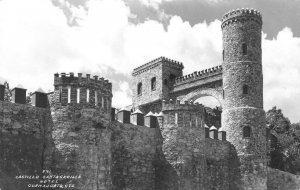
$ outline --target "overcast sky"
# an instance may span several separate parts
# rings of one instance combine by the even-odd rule
[[[246,7],[258,9],[263,14],[263,39],[262,43],[263,53],[264,85],[264,105],[266,111],[276,105],[293,122],[300,122],[300,0],[292,0],[286,1],[276,0],[151,0],[28,0],[0,0],[0,80],[9,82],[12,88],[20,84],[31,91],[41,88],[46,91],[53,90],[53,74],[57,72],[82,72],[105,77],[113,83],[113,106],[120,107],[131,103],[130,79],[133,68],[160,56],[165,56],[183,62],[185,66],[184,74],[204,69],[221,64],[221,58],[222,40],[220,22],[222,15],[232,9]]]

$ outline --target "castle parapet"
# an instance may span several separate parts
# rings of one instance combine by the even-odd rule
[[[119,110],[117,115],[118,117],[118,121],[122,123],[130,123],[130,111],[129,111],[125,109],[120,109],[122,110]]]
[[[55,87],[60,86],[69,86],[86,87],[88,86],[96,88],[104,88],[108,90],[110,90],[112,89],[112,85],[109,81],[104,79],[103,77],[99,78],[99,77],[95,75],[92,79],[90,74],[86,74],[86,77],[82,77],[82,73],[78,73],[77,78],[72,71],[68,74],[64,73],[58,74],[59,73],[54,74],[54,85]]]
[[[218,139],[216,140],[226,141],[226,133],[222,128],[222,127],[219,129],[217,129],[217,128],[213,126],[209,127],[205,124],[205,138]]]
[[[31,102],[27,102],[26,92],[27,90],[20,85],[19,86],[14,88],[11,90],[12,94],[12,103],[23,104],[27,104],[31,103],[31,105],[37,107],[44,108],[48,107],[48,94],[43,92],[41,89],[38,90],[31,94],[30,100],[29,101]],[[5,89],[5,85],[1,84],[0,85],[0,101],[4,101]]]
[[[31,103],[32,105],[37,107],[46,108],[48,105],[48,100],[47,93],[44,92],[40,89],[36,91],[32,94],[31,99]]]
[[[205,78],[217,75],[222,74],[222,66],[220,65],[215,67],[214,67],[200,71],[196,71],[190,74],[184,76],[178,77],[175,80],[175,86],[178,85],[188,83],[197,80],[205,79]]]
[[[150,111],[144,118],[145,126],[149,127],[150,128],[156,128],[157,126],[157,119],[155,115]]]
[[[251,20],[256,22],[262,25],[262,17],[260,12],[256,10],[252,9],[247,9],[241,8],[243,9],[238,9],[230,11],[223,16],[222,21],[222,26],[221,24],[222,29],[227,25],[231,23],[238,22],[244,22],[248,20]]]
[[[180,110],[185,111],[192,111],[190,112],[199,111],[204,112],[204,106],[201,104],[195,103],[191,103],[187,101],[186,101],[183,103],[180,102],[180,100],[173,101],[171,98],[169,101],[163,100],[162,103],[162,110],[163,112],[168,111],[176,111]]]
[[[92,79],[90,74],[86,74],[83,78],[82,73],[78,73],[76,77],[72,71],[68,74],[64,73],[58,74],[59,73],[54,74],[54,78],[55,94],[54,102],[62,105],[66,105],[70,103],[81,104],[81,103],[88,104],[100,107],[104,109],[106,113],[110,114],[111,107],[112,89],[112,84],[107,80],[101,77],[95,76],[94,75]]]
[[[12,89],[12,102],[21,104],[25,104],[26,102],[26,89],[25,89],[22,87],[14,87],[16,88]]]
[[[148,70],[158,66],[160,64],[166,64],[170,67],[174,67],[173,68],[182,70],[184,68],[183,63],[178,61],[167,58],[162,56],[149,62],[134,69],[132,73],[132,76],[135,76],[143,72],[149,71]]]

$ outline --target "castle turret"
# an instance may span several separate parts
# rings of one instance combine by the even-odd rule
[[[133,95],[133,105],[134,109],[139,108],[142,112],[147,113],[150,111],[159,113],[161,111],[162,103],[162,99],[169,99],[169,93],[172,88],[176,78],[182,76],[183,64],[180,62],[163,57],[160,57],[141,66],[134,69],[132,73],[133,79],[133,85],[132,89]]]
[[[56,146],[55,159],[55,164],[53,170],[59,174],[70,175],[81,174],[81,179],[76,181],[76,189],[83,189],[87,190],[100,189],[111,189],[111,178],[110,174],[111,166],[111,131],[109,131],[111,112],[112,85],[108,81],[94,76],[92,79],[88,73],[84,78],[80,72],[77,77],[72,73],[68,74],[62,73],[54,75],[54,85],[55,89],[50,99],[51,112],[54,125],[52,135]]]
[[[266,189],[266,172],[265,168],[266,164],[266,144],[265,113],[263,109],[263,86],[262,63],[261,38],[262,18],[260,13],[257,10],[241,9],[231,11],[223,16],[222,24],[223,40],[223,96],[224,100],[222,118],[222,127],[227,133],[227,140],[233,144],[237,151],[241,165],[241,171],[243,183],[241,189]]]

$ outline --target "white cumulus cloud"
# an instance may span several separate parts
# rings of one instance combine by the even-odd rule
[[[61,9],[52,5],[51,0],[1,0],[0,5],[0,57],[1,63],[0,78],[9,81],[12,87],[20,83],[31,91],[35,90],[41,87],[46,91],[53,88],[53,73],[60,72],[87,72],[100,75],[113,81],[114,89],[113,105],[119,107],[127,106],[131,101],[130,73],[136,67],[160,56],[165,56],[185,63],[185,74],[221,64],[222,36],[219,19],[209,23],[199,23],[192,26],[187,22],[183,21],[179,16],[171,16],[169,25],[165,29],[161,22],[150,20],[135,25],[128,21],[132,14],[123,1],[117,0],[91,0],[86,3],[87,12],[73,6],[71,11],[75,12],[71,17],[78,17],[80,21],[78,27],[70,27],[65,15]],[[265,92],[265,108],[268,109],[276,105],[283,109],[284,113],[293,121],[300,121],[300,106],[296,99],[299,99],[300,55],[299,38],[293,37],[291,29],[283,29],[278,35],[276,39],[270,40],[263,38],[263,56]],[[156,2],[160,4],[162,0]]]

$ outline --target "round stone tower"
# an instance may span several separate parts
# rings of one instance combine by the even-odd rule
[[[223,96],[224,100],[222,118],[222,125],[227,134],[227,138],[235,147],[241,164],[240,169],[242,181],[240,185],[240,189],[255,190],[267,189],[266,162],[266,128],[265,113],[263,109],[263,84],[262,63],[261,38],[262,18],[260,13],[256,10],[242,9],[236,9],[224,15],[222,21],[223,43]]]

